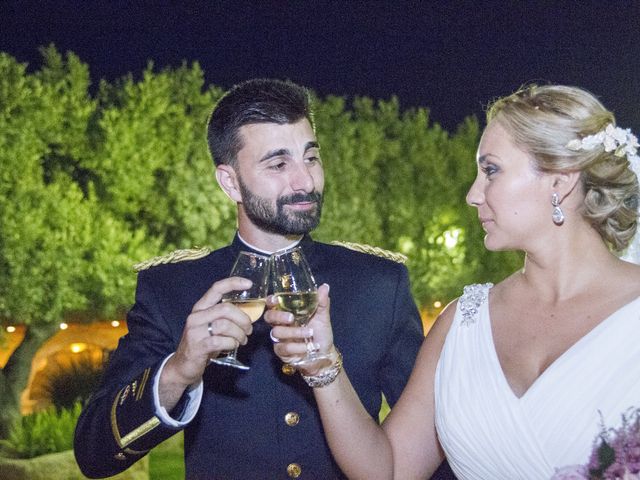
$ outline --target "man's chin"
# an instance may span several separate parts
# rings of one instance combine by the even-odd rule
[[[300,235],[308,233],[317,227],[319,223],[319,219],[315,216],[306,214],[304,215],[298,215],[293,217],[288,216],[287,220],[288,220],[286,228],[288,234],[293,235]]]

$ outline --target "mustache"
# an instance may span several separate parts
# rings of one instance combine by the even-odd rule
[[[304,202],[314,202],[319,204],[322,200],[322,194],[316,191],[309,193],[296,193],[288,196],[280,197],[277,202],[279,206],[291,203]]]

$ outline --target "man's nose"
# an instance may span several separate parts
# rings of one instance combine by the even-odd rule
[[[309,193],[313,191],[315,187],[314,179],[307,165],[303,163],[304,164],[297,165],[292,174],[290,180],[291,188],[295,191],[303,191]]]

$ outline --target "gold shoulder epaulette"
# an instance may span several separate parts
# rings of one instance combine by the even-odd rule
[[[133,266],[133,269],[137,272],[144,270],[157,265],[172,263],[178,263],[183,261],[199,259],[209,254],[212,250],[206,246],[202,248],[176,250],[168,254],[162,256],[158,256],[138,263]]]
[[[402,264],[406,263],[408,257],[400,253],[394,252],[377,247],[364,244],[350,242],[332,241],[331,244],[344,247],[353,250],[389,259]]]

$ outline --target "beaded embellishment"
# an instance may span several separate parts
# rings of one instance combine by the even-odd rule
[[[461,323],[464,327],[476,322],[479,308],[488,298],[488,291],[494,285],[491,283],[487,283],[483,284],[474,284],[463,287],[463,295],[459,298],[458,306],[462,315],[462,321]]]

